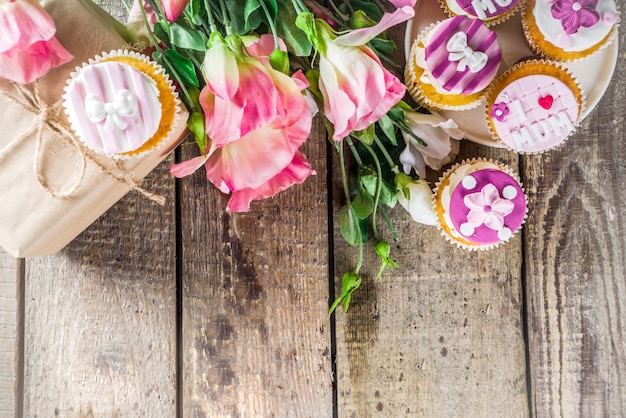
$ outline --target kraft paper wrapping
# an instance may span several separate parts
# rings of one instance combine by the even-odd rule
[[[4,79],[0,79],[0,195],[0,245],[15,258],[51,254],[60,250],[135,186],[180,143],[186,134],[187,115],[182,105],[171,133],[162,146],[140,158],[118,161],[94,153],[79,145],[62,131],[70,128],[61,106],[54,107],[60,100],[71,72],[95,55],[125,47],[126,43],[115,31],[105,24],[79,0],[50,0],[43,5],[56,22],[57,38],[74,57],[73,61],[51,71],[35,83],[25,86],[26,93],[39,98],[59,112],[51,119],[17,103],[9,97],[18,98],[29,104],[17,87]],[[147,199],[145,204],[155,204]]]

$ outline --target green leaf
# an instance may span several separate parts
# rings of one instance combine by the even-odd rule
[[[366,12],[369,17],[377,22],[381,19],[382,13],[379,7],[375,3],[366,1],[358,0],[351,0],[350,2],[354,10],[360,9]]]
[[[395,48],[395,43],[392,41],[379,38],[373,38],[369,43],[372,48],[381,53],[388,56],[392,55]]]
[[[358,174],[359,180],[361,184],[367,191],[372,197],[375,196],[376,192],[378,177],[375,171],[369,167],[363,167]]]
[[[273,51],[270,55],[269,60],[272,68],[285,74],[289,74],[290,64],[288,53],[278,49]]]
[[[358,274],[354,272],[348,272],[343,275],[342,280],[342,295],[336,299],[329,309],[329,315],[335,310],[339,303],[342,303],[344,307],[344,312],[347,312],[351,298],[353,292],[360,287],[362,280]]]
[[[404,121],[405,118],[404,109],[396,107],[394,107],[386,114],[394,121]]]
[[[361,142],[368,145],[372,145],[374,141],[375,135],[375,125],[376,124],[372,123],[366,129],[359,131],[353,131],[352,134],[354,136]]]
[[[170,26],[171,43],[179,48],[190,49],[198,51],[205,51],[207,38],[199,31],[191,29],[173,22]]]
[[[157,22],[154,26],[153,31],[155,35],[159,40],[165,44],[167,48],[171,48],[170,36],[169,35],[169,30],[167,26],[161,22]]]
[[[392,145],[397,146],[397,143],[395,131],[395,127],[391,119],[388,115],[384,115],[379,119],[378,123],[381,129],[385,135],[390,141]]]
[[[377,22],[372,19],[362,10],[356,10],[350,17],[350,29],[359,29],[374,26]]]
[[[360,190],[359,192],[351,203],[352,208],[354,212],[359,219],[365,219],[373,212],[374,204],[372,197],[364,190]]]
[[[184,57],[179,53],[172,49],[167,49],[165,52],[165,57],[169,63],[177,73],[183,83],[190,86],[199,87],[199,84],[197,76],[195,72],[195,68],[191,60]],[[164,66],[170,75],[172,70],[168,65]]]
[[[383,181],[379,198],[381,202],[392,208],[397,204],[397,199],[395,186],[391,186],[385,181]]]
[[[193,112],[189,117],[187,123],[188,129],[193,133],[196,142],[203,154],[207,153],[206,152],[207,144],[207,140],[205,130],[205,118],[203,112]]]
[[[360,233],[358,222],[353,210],[349,203],[341,208],[339,214],[340,226],[340,230],[342,235],[349,245],[355,246],[359,243]]]
[[[375,279],[379,279],[381,275],[385,268],[385,267],[396,268],[399,266],[395,261],[390,258],[390,246],[388,242],[381,240],[375,246],[375,251],[380,257],[382,261],[381,266],[377,275]]]
[[[310,56],[312,48],[312,45],[307,35],[299,28],[295,24],[298,15],[291,1],[285,4],[281,4],[281,6],[278,10],[276,21],[276,28],[278,36],[282,38],[285,42],[289,51],[297,56],[304,57]]]

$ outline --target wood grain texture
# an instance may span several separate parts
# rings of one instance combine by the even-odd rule
[[[330,321],[328,314],[328,255],[326,169],[326,148],[321,121],[315,118],[313,134],[302,149],[318,174],[266,201],[253,202],[251,213],[225,213],[227,199],[206,178],[203,169],[181,181],[183,290],[183,415],[190,417],[322,417],[332,416],[332,378]],[[189,143],[182,146],[183,160],[197,155],[196,144]]]
[[[521,294],[521,238],[519,234],[507,244],[487,252],[470,252],[461,250],[447,242],[435,228],[415,223],[399,205],[390,214],[401,239],[392,245],[392,257],[401,265],[399,269],[387,270],[377,282],[373,278],[378,269],[378,258],[372,251],[367,251],[363,285],[354,294],[348,313],[337,313],[337,378],[339,417],[402,416],[528,416],[527,406]],[[356,249],[345,244],[335,224],[335,273],[338,293],[341,275],[356,264]],[[458,159],[479,155],[503,162],[516,170],[517,157],[506,152],[464,142]]]
[[[626,145],[625,130],[626,96],[624,79],[626,32],[621,25],[619,32],[620,52],[614,77],[602,101],[584,122],[578,132],[562,147],[545,155],[527,158],[524,172],[531,201],[526,237],[528,301],[533,408],[537,417],[618,417],[626,414],[626,256],[626,199],[623,194],[626,183]],[[620,0],[620,6],[623,11],[626,3]]]
[[[174,184],[169,174],[167,160],[148,176],[144,184],[147,189],[163,195],[169,200],[165,207],[158,206],[136,193],[130,193],[57,255],[26,259],[25,383],[25,417],[71,417],[174,416],[176,395],[176,305]]]
[[[21,327],[21,302],[23,284],[19,266],[24,261],[16,259],[0,249],[0,417],[7,417],[18,416],[21,409],[21,393],[20,374],[22,366],[23,334]]]

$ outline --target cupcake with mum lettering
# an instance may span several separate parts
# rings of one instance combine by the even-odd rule
[[[412,97],[419,103],[431,109],[454,110],[463,110],[478,106],[485,90],[497,74],[502,56],[495,32],[489,29],[481,20],[462,16],[457,16],[434,24],[424,30],[414,42],[405,69],[405,82]]]
[[[472,159],[453,166],[441,178],[434,191],[434,205],[440,231],[445,238],[462,248],[470,250],[484,250],[493,248],[509,240],[523,225],[527,212],[527,200],[518,178],[506,165],[483,159]]]
[[[487,97],[486,116],[488,127],[493,137],[515,151],[521,153],[540,153],[560,145],[572,134],[580,119],[584,105],[583,93],[574,77],[560,65],[542,60],[531,60],[518,63],[498,78],[490,89]]]
[[[440,3],[446,13],[450,16],[464,15],[473,18],[477,18],[483,21],[489,26],[500,23],[506,20],[521,8],[524,4],[524,0],[440,0]]]
[[[76,69],[69,80],[63,97],[65,110],[73,130],[86,147],[96,152],[118,159],[124,159],[138,156],[159,147],[168,136],[175,122],[176,116],[180,109],[179,101],[169,78],[161,67],[142,54],[120,50],[98,56]]]

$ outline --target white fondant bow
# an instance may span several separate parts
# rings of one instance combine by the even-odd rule
[[[132,117],[138,112],[138,105],[136,97],[129,90],[123,89],[118,92],[113,102],[104,102],[98,98],[92,95],[88,95],[85,100],[85,107],[89,120],[94,123],[99,123],[105,120],[104,128],[108,131],[113,131],[114,125],[123,130],[127,129],[128,124],[124,117]]]
[[[488,57],[486,53],[472,50],[467,43],[467,35],[463,32],[456,32],[449,40],[446,47],[449,53],[449,60],[453,62],[458,61],[457,71],[464,71],[468,66],[472,73],[476,73],[483,69],[487,63]]]

